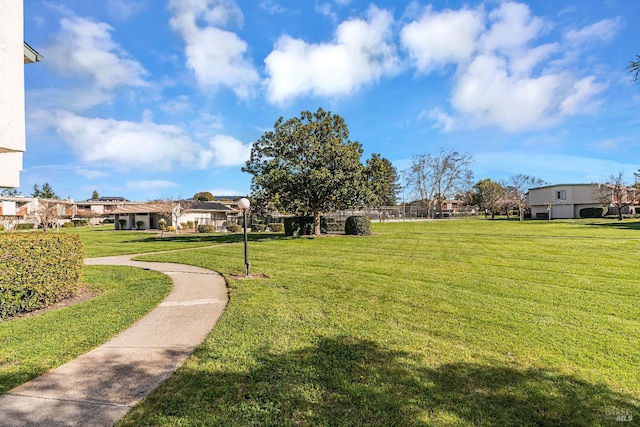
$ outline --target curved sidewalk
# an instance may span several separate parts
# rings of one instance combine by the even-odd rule
[[[131,261],[132,255],[87,259],[85,265],[125,265],[159,271],[170,276],[173,281],[173,290],[162,303],[130,327],[106,343],[68,363],[9,391],[0,397],[0,426],[111,426],[121,418],[138,402],[152,392],[174,372],[203,340],[214,326],[227,304],[228,296],[225,280],[220,274],[206,269],[179,264]]]

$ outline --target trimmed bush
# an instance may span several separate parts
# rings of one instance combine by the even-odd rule
[[[282,233],[284,230],[284,224],[282,223],[272,223],[268,226],[270,230],[270,231],[276,233]]]
[[[62,227],[65,228],[73,228],[75,227],[75,223],[73,221],[70,221],[63,223]]]
[[[198,226],[198,233],[214,233],[215,231],[215,227],[212,225],[202,224]]]
[[[589,207],[591,208],[586,208],[580,209],[579,214],[580,218],[601,218],[603,217],[605,212],[605,208],[601,207]]]
[[[56,302],[72,296],[77,292],[83,273],[83,247],[79,236],[75,234],[65,234],[24,233],[20,234],[8,234],[0,236],[0,319],[46,307]]]
[[[288,217],[283,219],[285,236],[292,236],[296,237],[304,235],[314,235],[314,220],[312,216],[297,216],[295,217]],[[326,219],[321,216],[320,223],[321,234],[327,234],[328,230]]]
[[[227,227],[227,231],[235,233],[242,231],[242,227],[238,224],[227,224],[226,229]]]
[[[186,228],[190,229],[190,230],[194,229],[194,222],[190,220],[186,222]]]
[[[251,230],[257,232],[263,232],[266,230],[267,226],[264,224],[252,224],[251,226]]]
[[[371,234],[371,223],[369,219],[365,216],[351,216],[346,219],[345,224],[345,234],[350,235],[356,235],[365,236]]]

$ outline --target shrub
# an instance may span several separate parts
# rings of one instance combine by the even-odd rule
[[[190,220],[186,222],[186,228],[191,229],[195,228],[194,227],[194,222]]]
[[[198,233],[214,233],[215,231],[215,227],[212,225],[202,224],[198,226]]]
[[[104,219],[102,223],[105,224],[112,224],[116,221],[112,218],[107,218],[105,219]]]
[[[144,221],[139,221],[141,220],[137,221],[136,222],[136,227],[138,230],[142,229],[143,225],[144,225]]]
[[[65,228],[73,228],[75,227],[75,223],[72,221],[67,222],[63,223],[62,227]]]
[[[5,229],[4,225],[2,224],[0,224],[0,231],[4,231]]]
[[[176,228],[175,227],[171,225],[172,226],[168,226],[167,229],[167,231],[171,232],[175,232],[176,230]]]
[[[282,233],[284,230],[284,224],[282,223],[270,223],[269,226],[270,231],[276,233]]]
[[[252,224],[251,226],[251,230],[254,231],[259,232],[263,232],[265,231],[267,226],[264,224]]]
[[[242,231],[242,227],[238,224],[227,224],[226,229],[227,227],[227,231],[235,233],[238,232]]]
[[[580,209],[579,214],[580,218],[600,218],[604,216],[605,208],[601,207],[589,207],[591,208],[586,208]]]
[[[310,216],[298,216],[294,217],[288,217],[283,219],[285,235],[290,236],[313,235],[314,233],[314,219]],[[326,235],[328,231],[326,219],[321,216],[320,225],[321,233]]]
[[[30,230],[34,228],[34,224],[32,223],[18,223],[20,224],[16,224],[15,229],[18,230]]]
[[[351,216],[346,219],[345,226],[345,234],[350,235],[359,235],[363,236],[371,234],[371,225],[370,221],[367,217],[363,216]]]
[[[4,318],[17,314],[27,312],[46,307],[60,300],[71,297],[77,292],[83,274],[83,247],[78,234],[59,234],[23,233],[21,234],[8,234],[0,236],[0,318]]]
[[[124,229],[126,222],[126,220],[122,219],[120,219],[118,220],[119,226],[120,229]]]

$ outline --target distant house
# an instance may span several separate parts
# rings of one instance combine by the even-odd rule
[[[12,0],[0,2],[0,77],[0,131],[0,187],[18,187],[20,183],[20,172],[22,168],[23,153],[26,148],[24,78],[24,64],[41,61],[42,57],[36,51],[23,41],[23,0]]]
[[[227,222],[238,214],[238,211],[230,208],[218,202],[199,202],[187,201],[192,205],[180,216],[178,224],[173,224],[172,214],[167,211],[167,207],[161,203],[147,202],[149,203],[132,203],[122,204],[110,212],[114,215],[115,222],[114,227],[116,230],[123,229],[158,229],[161,219],[165,219],[167,227],[173,225],[179,229],[182,228],[182,224],[192,221],[195,226],[204,224],[209,225],[213,225],[217,231],[225,231]]]
[[[90,199],[83,201],[76,202],[77,210],[76,215],[80,218],[88,220],[91,225],[101,224],[106,219],[115,219],[113,211],[117,208],[131,202],[124,197],[115,196],[111,197],[100,197],[96,199]]]
[[[130,203],[121,205],[110,211],[114,216],[114,230],[137,229],[159,229],[159,221],[165,216],[165,207],[160,204],[154,203]],[[169,218],[166,217],[167,225],[171,225]]]
[[[36,226],[43,221],[47,221],[51,227],[60,226],[69,221],[75,216],[76,208],[74,201],[70,199],[63,200],[57,199],[47,199],[17,196],[0,196],[0,221],[5,229],[12,229],[16,224],[27,223],[31,223]]]
[[[552,185],[530,189],[527,198],[527,202],[531,208],[532,218],[548,218],[549,213],[552,219],[573,218],[580,218],[580,209],[592,207],[601,207],[609,204],[601,201],[596,196],[599,186],[599,184],[564,184]]]
[[[211,225],[215,227],[216,231],[226,231],[226,226],[231,217],[236,217],[239,212],[239,209],[234,209],[221,203],[216,202],[196,201],[191,203],[191,207],[187,209],[180,219],[181,224],[189,221],[193,221],[195,228],[199,225]],[[237,208],[237,203],[234,204]]]

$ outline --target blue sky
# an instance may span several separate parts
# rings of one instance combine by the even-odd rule
[[[622,170],[630,182],[639,166],[640,82],[632,82],[626,68],[640,51],[640,2],[621,0],[585,1],[581,0],[512,2],[447,0],[430,2],[332,0],[75,0],[59,1],[25,0],[25,40],[44,56],[43,62],[25,66],[27,141],[20,191],[30,195],[34,184],[50,183],[59,196],[84,200],[96,189],[102,196],[123,196],[133,200],[191,196],[197,191],[211,191],[214,195],[248,194],[252,177],[240,171],[252,144],[282,116],[286,119],[321,107],[346,118],[351,138],[363,144],[366,158],[376,152],[392,161],[399,171],[407,168],[413,156],[451,150],[472,153],[475,179],[504,179],[519,173],[534,175],[551,183],[603,182]]]

